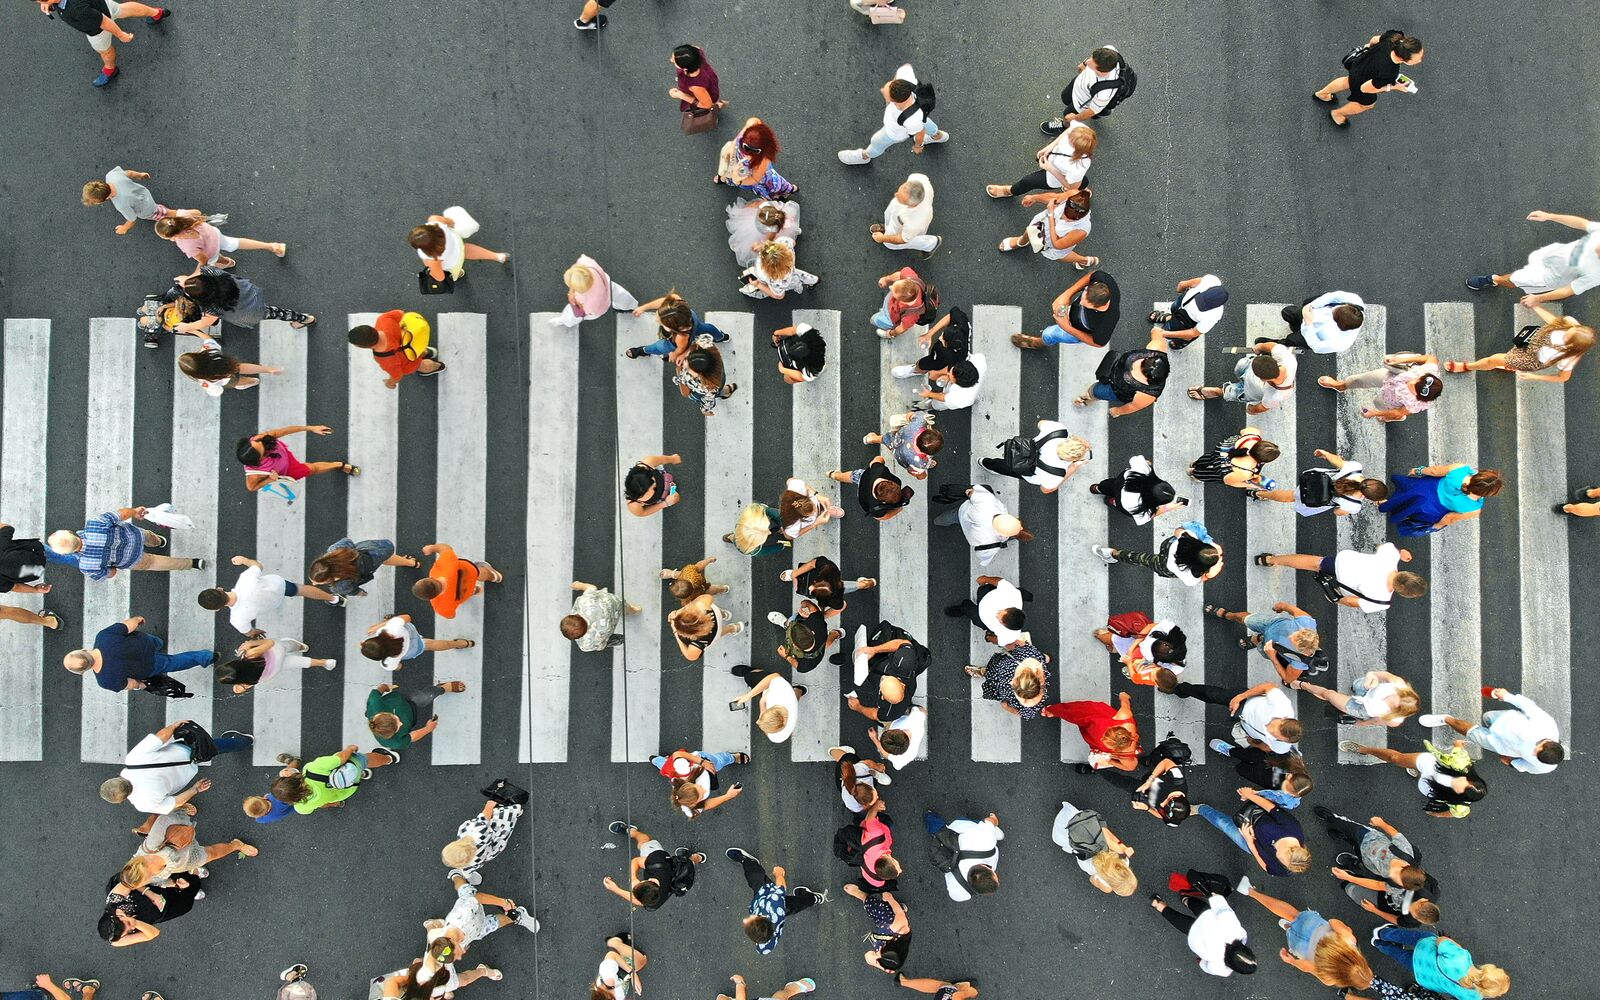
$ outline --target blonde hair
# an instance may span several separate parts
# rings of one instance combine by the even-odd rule
[[[786,244],[776,241],[767,241],[756,251],[760,269],[773,280],[780,280],[788,276],[794,269],[795,257],[793,249]]]
[[[389,712],[380,712],[375,714],[368,719],[368,726],[373,735],[381,739],[388,739],[393,737],[400,731],[401,721],[396,714]]]
[[[781,706],[774,706],[761,712],[757,719],[757,726],[765,733],[772,735],[782,731],[787,726],[789,719],[788,708]]]
[[[1069,463],[1076,463],[1084,460],[1090,452],[1090,445],[1088,441],[1075,435],[1073,435],[1056,443],[1056,455],[1063,461]]]
[[[1594,346],[1596,335],[1592,328],[1581,324],[1571,316],[1561,316],[1555,322],[1543,325],[1538,332],[1549,334],[1559,332],[1563,333],[1567,343],[1550,363],[1551,367],[1568,360],[1580,358]]]
[[[1421,709],[1420,698],[1416,691],[1408,686],[1403,686],[1396,691],[1395,698],[1396,704],[1392,714],[1408,717],[1417,714]]]
[[[1312,862],[1312,855],[1310,849],[1301,843],[1287,850],[1283,863],[1291,872],[1302,873],[1308,870]]]
[[[1018,699],[1031,700],[1042,697],[1044,690],[1044,681],[1043,666],[1037,659],[1030,657],[1019,664],[1013,676],[1011,686]]]
[[[441,852],[441,860],[448,867],[458,869],[463,868],[471,862],[476,853],[478,843],[470,837],[463,837],[446,844]]]
[[[594,279],[593,272],[588,268],[580,264],[575,264],[564,271],[563,280],[566,286],[572,291],[579,294],[589,291],[593,287]]]
[[[1491,964],[1473,965],[1461,981],[1462,985],[1476,989],[1484,998],[1495,998],[1505,995],[1510,989],[1511,981],[1508,973],[1501,967]]]
[[[1307,656],[1315,654],[1320,648],[1320,634],[1314,629],[1301,628],[1291,634],[1289,638],[1296,651]]]
[[[1137,878],[1124,858],[1114,852],[1107,850],[1095,854],[1091,861],[1096,873],[1115,895],[1125,897],[1132,895],[1137,889],[1138,885]]]
[[[150,875],[143,861],[145,855],[141,854],[136,856],[124,865],[118,876],[120,882],[132,889],[143,888],[150,880]]]
[[[1326,986],[1364,990],[1372,985],[1373,974],[1369,964],[1356,945],[1339,933],[1329,933],[1324,936],[1317,946],[1312,957],[1315,977]]]
[[[73,531],[65,529],[50,532],[46,540],[50,549],[56,553],[65,555],[76,551],[78,538],[77,534]]]
[[[736,543],[741,551],[752,552],[764,545],[772,534],[771,528],[764,505],[758,503],[747,506],[741,513],[732,532]]]
[[[1102,739],[1106,746],[1115,751],[1122,752],[1135,745],[1136,737],[1123,725],[1117,725],[1106,729],[1102,735]]]
[[[271,810],[271,805],[264,796],[246,796],[243,800],[242,806],[244,813],[252,818],[259,818],[267,815]]]
[[[1091,157],[1097,147],[1098,141],[1097,133],[1090,126],[1082,125],[1069,131],[1069,144],[1073,151],[1072,160],[1085,159]]]

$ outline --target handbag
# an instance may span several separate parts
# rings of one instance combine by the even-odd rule
[[[681,112],[680,126],[683,134],[699,134],[715,129],[719,122],[719,115],[716,108],[703,109],[695,108]]]
[[[427,268],[423,268],[418,272],[419,288],[420,293],[424,295],[453,294],[455,287],[455,277],[447,272],[442,280],[434,278]]]
[[[214,759],[218,753],[218,748],[214,740],[207,730],[194,721],[183,721],[174,731],[172,740],[190,747],[192,762],[201,763]]]
[[[1521,348],[1527,348],[1530,344],[1534,335],[1540,327],[1536,325],[1523,326],[1514,336],[1513,341],[1514,346]]]
[[[1353,596],[1372,604],[1388,607],[1392,603],[1388,600],[1374,600],[1343,584],[1332,574],[1319,572],[1313,574],[1313,578],[1322,589],[1324,597],[1331,603],[1338,604],[1344,596]]]
[[[184,699],[194,697],[181,682],[167,675],[156,675],[144,681],[144,686],[142,690],[161,697],[176,699]]]
[[[1098,365],[1094,376],[1097,383],[1110,385],[1123,355],[1120,353],[1107,350],[1103,355]]]
[[[869,8],[867,13],[869,18],[869,22],[873,24],[899,24],[905,21],[907,14],[906,10],[887,4],[880,4]]]

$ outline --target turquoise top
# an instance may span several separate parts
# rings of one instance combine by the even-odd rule
[[[1468,974],[1473,964],[1472,955],[1455,941],[1433,934],[1418,941],[1413,952],[1412,972],[1419,985],[1459,1000],[1482,1000],[1477,990],[1461,985],[1459,981]]]
[[[1481,510],[1484,505],[1484,499],[1471,496],[1465,492],[1465,482],[1478,471],[1470,466],[1461,466],[1448,473],[1438,481],[1437,493],[1439,501],[1447,510],[1458,513],[1472,513]]]

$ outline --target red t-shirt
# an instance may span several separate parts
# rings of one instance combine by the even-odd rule
[[[400,379],[414,373],[420,367],[421,357],[409,358],[405,350],[405,332],[402,326],[403,310],[395,309],[382,314],[373,325],[379,335],[378,343],[372,348],[376,362],[390,378]]]
[[[920,290],[917,297],[909,303],[903,302],[893,295],[892,291],[888,298],[888,314],[892,324],[897,328],[901,326],[904,319],[908,314],[920,316],[924,307],[924,300]],[[896,280],[907,279],[921,283],[919,276],[911,267],[903,267],[900,271]]]

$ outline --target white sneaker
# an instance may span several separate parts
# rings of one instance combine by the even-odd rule
[[[932,137],[928,137],[924,139],[924,145],[935,144],[941,144],[949,141],[950,137],[948,132],[941,130]]]
[[[848,149],[838,151],[837,155],[840,162],[850,165],[859,165],[868,163],[871,159],[863,149]]]
[[[1243,895],[1249,895],[1253,888],[1253,884],[1248,876],[1242,876],[1236,886],[1236,890]]]
[[[773,611],[768,614],[767,619],[770,623],[780,628],[786,628],[789,619],[779,611]]]
[[[539,929],[539,922],[522,906],[516,906],[508,915],[519,925],[536,934]]]
[[[1091,545],[1091,551],[1105,563],[1109,565],[1114,564],[1118,561],[1116,556],[1111,548],[1103,545]]]
[[[898,379],[915,378],[918,374],[914,364],[906,364],[892,367],[890,373],[893,377]]]
[[[324,665],[324,669],[330,671],[335,670],[338,664],[337,659],[327,659]]]
[[[1426,727],[1433,728],[1442,727],[1446,725],[1447,715],[1440,713],[1428,713],[1417,716],[1419,723]]]
[[[875,772],[873,778],[875,784],[886,786],[892,785],[892,779],[888,772]]]

